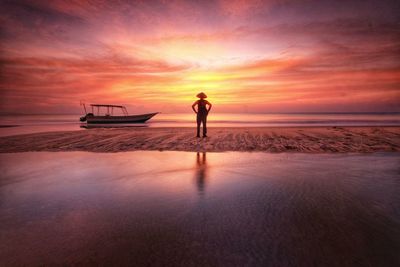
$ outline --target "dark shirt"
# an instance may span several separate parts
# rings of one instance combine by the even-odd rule
[[[198,101],[198,115],[203,116],[201,115],[205,116],[204,115],[206,116],[208,113],[206,105],[208,104],[208,101],[206,100],[201,100],[203,99],[199,100]]]

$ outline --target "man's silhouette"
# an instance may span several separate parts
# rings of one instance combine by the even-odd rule
[[[201,92],[196,97],[200,98],[200,99],[193,103],[192,107],[193,111],[197,114],[197,137],[200,137],[200,130],[201,122],[203,125],[203,137],[207,137],[207,129],[206,125],[207,121],[207,116],[210,110],[211,110],[212,104],[206,100],[207,96],[205,93]],[[195,108],[196,104],[197,106],[197,111]]]

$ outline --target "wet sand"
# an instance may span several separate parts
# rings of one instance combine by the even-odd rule
[[[63,152],[57,153],[40,152],[0,154],[1,174],[0,182],[0,266],[308,266],[400,266],[400,153],[345,155],[341,154],[253,153],[210,153],[139,151],[141,152],[113,153]]]
[[[52,151],[76,151],[109,152],[144,150],[200,151],[212,152],[217,151],[255,151],[278,152],[299,152],[306,153],[339,152],[344,153],[355,152],[362,153],[400,151],[400,127],[315,127],[293,128],[209,128],[209,138],[194,138],[195,129],[191,128],[119,128],[91,129],[80,131],[38,133],[4,137],[0,137],[0,152]]]

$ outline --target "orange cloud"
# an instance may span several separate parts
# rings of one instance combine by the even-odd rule
[[[1,2],[2,31],[0,53],[1,66],[0,95],[0,112],[79,112],[79,101],[119,103],[143,110],[159,110],[163,112],[186,111],[197,91],[206,91],[218,112],[233,112],[245,110],[253,112],[316,111],[399,111],[400,69],[398,27],[393,9],[374,2],[370,7],[350,0],[342,7],[324,4],[325,1],[143,1],[53,1],[46,3],[38,1],[19,0]],[[384,16],[375,13],[378,8]]]

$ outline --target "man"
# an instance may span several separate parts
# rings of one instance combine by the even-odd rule
[[[207,137],[207,129],[206,124],[207,120],[207,116],[210,110],[211,110],[212,104],[206,100],[207,96],[205,93],[201,92],[195,97],[201,98],[195,102],[192,106],[193,111],[197,114],[197,135],[196,137],[200,138],[200,130],[201,122],[203,125],[203,137]],[[195,108],[196,104],[197,106],[197,111]]]

